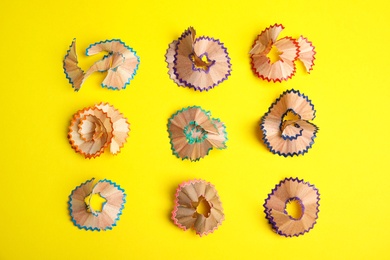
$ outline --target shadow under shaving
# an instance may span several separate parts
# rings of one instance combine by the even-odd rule
[[[263,137],[264,137],[263,132],[261,129],[261,125],[260,127],[261,121],[261,117],[256,123],[255,127],[254,128],[254,133],[259,143],[261,143],[261,144],[264,149],[264,150],[268,150],[268,149],[264,142]]]
[[[171,207],[169,211],[167,213],[167,217],[169,222],[174,223],[171,217],[172,217],[172,212],[174,208],[175,204],[175,197],[176,191],[178,187],[178,185],[173,186],[173,184],[169,189],[169,196],[171,203]]]

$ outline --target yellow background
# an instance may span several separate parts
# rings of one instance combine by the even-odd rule
[[[386,1],[237,1],[77,1],[25,1],[2,1],[0,18],[1,46],[1,103],[1,187],[0,192],[1,204],[0,259],[270,259],[389,259],[389,167],[389,50],[390,4]],[[178,38],[188,26],[194,26],[199,36],[207,35],[221,40],[227,48],[232,61],[232,74],[229,79],[208,92],[202,93],[176,86],[168,75],[164,56],[169,43]],[[270,153],[260,139],[259,120],[282,92],[293,87],[310,97],[318,113],[314,122],[320,129],[314,145],[305,156],[286,158]],[[312,74],[306,74],[299,63],[295,77],[286,82],[269,83],[258,78],[251,72],[248,52],[256,36],[264,29],[273,23],[281,23],[286,27],[281,36],[307,36],[316,47],[317,55]],[[98,58],[83,55],[89,44],[106,39],[119,38],[136,50],[141,59],[139,71],[126,90],[112,91],[99,87],[104,75],[97,73],[89,78],[78,93],[74,93],[62,69],[63,58],[73,38],[77,38],[77,50],[81,67],[87,70]],[[68,143],[67,130],[72,117],[78,110],[102,101],[111,103],[129,119],[132,129],[128,141],[117,157],[107,151],[97,159],[87,160],[75,152]],[[321,194],[319,219],[313,230],[301,237],[285,238],[273,233],[265,218],[262,205],[269,192],[281,179],[296,176],[315,185]],[[171,153],[166,124],[169,117],[176,111],[190,105],[199,105],[226,123],[229,140],[227,150],[213,150],[206,158],[194,163],[179,160]],[[75,187],[93,177],[115,181],[126,191],[127,199],[123,214],[112,231],[101,232],[80,230],[71,222],[67,206],[68,196]],[[201,238],[192,231],[181,231],[170,219],[177,184],[194,178],[206,179],[215,185],[223,203],[226,219],[216,232]]]

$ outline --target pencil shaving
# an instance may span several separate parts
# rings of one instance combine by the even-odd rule
[[[285,157],[304,154],[312,147],[318,131],[318,127],[309,121],[315,119],[315,113],[314,106],[308,98],[308,97],[295,90],[290,90],[284,92],[272,105],[266,114],[262,117],[260,126],[263,133],[263,141],[271,152]]]
[[[65,74],[75,91],[79,90],[87,78],[92,74],[96,72],[108,72],[102,83],[102,86],[110,89],[118,90],[126,88],[136,73],[140,60],[135,51],[123,42],[116,39],[103,41],[92,44],[87,48],[86,53],[88,56],[103,52],[109,53],[100,60],[95,62],[85,73],[78,65],[78,60],[76,52],[76,40],[74,39],[65,57],[63,66]]]
[[[282,24],[274,24],[267,28],[258,35],[249,53],[251,58],[252,69],[258,77],[268,81],[279,82],[285,81],[293,77],[296,71],[295,61],[299,59],[303,62],[307,72],[309,73],[313,66],[316,52],[314,51],[314,47],[310,41],[302,36],[297,40],[291,37],[285,37],[278,39],[279,35],[284,28]],[[271,51],[276,48],[277,58],[272,60],[271,59]]]
[[[207,155],[211,149],[215,148],[220,149],[225,149],[227,138],[226,128],[223,122],[218,119],[212,119],[210,113],[197,106],[191,106],[178,111],[168,120],[168,130],[173,154],[182,159],[189,159],[192,161],[197,161]]]
[[[176,192],[175,199],[175,206],[172,212],[172,219],[177,226],[184,230],[193,228],[199,236],[206,235],[215,231],[224,219],[222,204],[215,188],[212,184],[203,180],[192,180],[181,184],[180,184]],[[203,214],[198,212],[198,205],[203,202],[208,203],[208,211]]]
[[[113,154],[117,154],[123,146],[126,141],[130,129],[130,125],[125,117],[116,109],[108,103],[101,103],[90,108],[85,108],[77,112],[72,119],[69,129],[68,137],[72,147],[77,152],[81,153],[86,158],[94,158],[100,156],[104,151],[106,147],[110,146],[110,152]]]
[[[116,226],[116,222],[118,221],[124,207],[126,195],[120,186],[113,182],[105,179],[99,181],[95,184],[93,184],[94,179],[87,181],[74,189],[69,197],[69,209],[72,221],[78,228],[92,231],[109,230]],[[93,208],[91,204],[91,199],[85,201],[89,196],[98,195],[105,200],[101,211]]]
[[[168,65],[168,73],[172,80],[179,86],[192,88],[195,90],[204,91],[204,90],[208,91],[227,79],[231,72],[231,65],[227,50],[220,41],[211,37],[201,36],[203,37],[196,38],[196,33],[194,28],[190,27],[184,32],[178,40],[176,40],[169,44],[166,56],[166,61]]]
[[[274,188],[265,201],[264,205],[266,216],[276,233],[287,237],[298,236],[310,231],[316,223],[318,217],[319,207],[319,193],[317,188],[309,183],[297,178],[286,178],[277,185]],[[301,215],[297,218],[290,216],[286,210],[287,204],[293,200],[298,201],[301,208]]]

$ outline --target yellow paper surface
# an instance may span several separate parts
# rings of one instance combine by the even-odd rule
[[[2,184],[0,190],[1,206],[0,259],[163,259],[183,257],[187,259],[314,259],[388,259],[389,209],[389,134],[388,106],[390,93],[388,41],[390,18],[388,12],[390,5],[387,1],[251,1],[239,3],[235,1],[190,2],[182,1],[133,1],[119,0],[108,4],[104,1],[4,1],[0,18],[1,36],[1,129],[0,171]],[[228,80],[204,94],[176,86],[168,75],[164,56],[169,43],[178,38],[188,26],[194,26],[199,36],[205,35],[220,39],[228,50],[232,64],[232,74]],[[297,88],[311,99],[317,111],[317,118],[312,122],[321,128],[312,149],[303,157],[285,158],[270,153],[260,139],[259,120],[284,90]],[[282,23],[286,28],[280,35],[298,38],[302,34],[312,41],[318,52],[313,70],[309,76],[299,63],[295,77],[283,83],[269,83],[256,77],[250,68],[249,52],[256,37],[263,29],[274,23]],[[92,43],[108,39],[119,38],[134,49],[141,58],[138,73],[124,91],[112,91],[99,87],[105,75],[97,73],[88,78],[78,93],[74,92],[63,72],[62,61],[70,44],[76,36],[80,66],[85,70],[101,57],[85,57],[85,49]],[[284,238],[273,233],[265,218],[262,205],[268,193],[284,177],[297,177],[314,184],[321,193],[319,220],[312,231],[297,238]],[[130,137],[119,155],[113,156],[107,151],[97,159],[87,160],[72,149],[66,137],[71,118],[78,110],[101,102],[108,102],[120,110],[131,123]],[[229,139],[226,150],[212,150],[208,156],[198,162],[182,161],[171,154],[167,128],[168,119],[177,109],[198,104],[226,124]],[[127,200],[122,216],[111,232],[89,232],[77,229],[70,220],[67,204],[68,196],[76,186],[92,177],[113,180],[126,190]],[[176,187],[181,182],[195,178],[204,179],[214,184],[222,201],[226,218],[216,232],[200,239],[193,231],[184,232],[170,221]]]

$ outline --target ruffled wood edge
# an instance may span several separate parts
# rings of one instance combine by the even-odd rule
[[[295,75],[296,69],[295,61],[301,60],[305,67],[307,72],[310,73],[314,64],[315,56],[315,48],[309,40],[302,36],[298,39],[294,39],[291,37],[286,37],[278,39],[279,34],[284,28],[284,26],[280,24],[274,24],[264,30],[259,34],[254,42],[250,51],[251,63],[252,69],[256,75],[264,80],[276,82],[286,81]],[[273,63],[267,55],[271,50],[274,45],[279,50],[279,60]]]
[[[275,187],[268,196],[264,204],[266,218],[272,226],[273,230],[280,235],[288,237],[298,236],[310,231],[314,226],[318,218],[320,195],[317,188],[313,185],[297,178],[286,178],[277,185]],[[298,219],[291,217],[286,210],[286,205],[292,200],[297,200],[301,206],[302,214]]]
[[[304,154],[312,147],[318,131],[318,127],[309,121],[315,119],[315,111],[314,106],[308,98],[308,97],[293,89],[283,92],[280,96],[271,106],[266,114],[262,117],[260,126],[263,133],[263,140],[267,147],[271,152],[285,157]],[[298,118],[285,120],[285,116],[289,113],[293,113]]]
[[[126,195],[121,187],[114,182],[106,179],[101,180],[94,184],[94,178],[85,182],[75,188],[70,194],[68,203],[71,219],[75,226],[76,226],[80,229],[91,230],[91,231],[110,230],[115,226],[121,215],[126,201]],[[87,197],[94,194],[98,194],[106,200],[102,207],[102,211],[95,211],[85,200]]]
[[[226,127],[223,122],[218,119],[211,118],[210,113],[211,112],[203,110],[200,106],[189,106],[191,107],[184,108],[174,113],[168,121],[168,131],[173,154],[182,159],[189,159],[192,161],[197,161],[206,156],[212,148],[225,149],[226,147],[227,136]]]
[[[298,58],[304,65],[306,69],[307,73],[309,73],[313,69],[316,51],[311,41],[310,41],[306,38],[302,36],[300,36],[297,41],[299,46],[299,54]]]
[[[76,39],[74,39],[64,58],[63,66],[66,77],[72,85],[75,91],[79,90],[86,79],[95,72],[108,72],[102,83],[102,86],[110,89],[116,90],[125,89],[126,87],[134,77],[139,65],[140,59],[134,50],[119,39],[115,39],[102,41],[92,44],[87,48],[86,53],[88,56],[96,54],[103,51],[108,52],[108,54],[98,61],[93,64],[85,73],[78,65],[78,60],[76,50]]]
[[[183,182],[177,189],[175,196],[175,205],[172,214],[172,219],[177,226],[184,230],[193,228],[199,236],[206,235],[215,231],[224,219],[224,215],[221,201],[215,188],[212,184],[203,180],[190,180],[192,181]],[[206,216],[197,212],[197,207],[202,199],[208,203],[210,209]]]
[[[110,146],[110,151],[113,155],[118,154],[126,142],[130,129],[130,125],[125,117],[115,108],[108,103],[101,103],[94,106],[80,110],[74,115],[69,127],[68,138],[72,147],[76,152],[81,153],[86,159],[95,158],[101,155],[104,151],[106,147]]]
[[[231,65],[229,56],[227,50],[219,40],[209,37],[203,37],[196,38],[195,28],[189,27],[181,36],[178,40],[175,40],[169,44],[166,55],[165,54],[168,69],[168,73],[170,77],[176,84],[180,86],[192,88],[199,91],[208,91],[227,79],[231,72]]]

